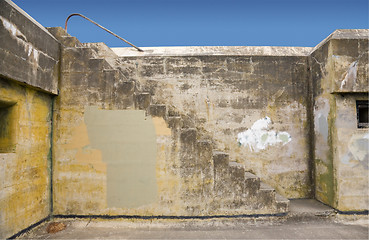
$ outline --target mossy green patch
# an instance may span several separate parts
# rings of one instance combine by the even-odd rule
[[[278,136],[280,140],[284,143],[287,143],[289,139],[289,135],[285,134],[279,134]]]
[[[334,146],[335,130],[336,132],[335,125],[335,113],[336,111],[335,100],[332,96],[330,99],[330,111],[328,117],[328,137],[327,142],[329,149],[326,154],[326,159],[323,161],[319,159],[316,159],[316,166],[318,167],[319,164],[325,166],[326,170],[325,172],[320,174],[316,176],[316,185],[322,189],[318,194],[321,201],[335,208],[336,204],[335,200],[336,198],[336,182],[333,162],[334,160]]]

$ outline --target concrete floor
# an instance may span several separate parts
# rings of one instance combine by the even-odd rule
[[[201,220],[193,220],[189,219],[183,220],[178,219],[174,220],[162,220],[123,219],[119,220],[85,219],[54,219],[53,221],[64,222],[67,226],[65,230],[52,234],[46,233],[46,228],[49,223],[44,223],[31,231],[19,237],[19,239],[130,239],[368,239],[368,229],[369,225],[368,216],[342,215],[336,215],[332,209],[313,200],[293,200],[290,207],[291,211],[288,217],[279,218],[275,217],[267,218],[236,218],[228,219],[224,218]]]

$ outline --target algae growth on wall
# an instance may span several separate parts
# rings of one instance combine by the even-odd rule
[[[34,90],[5,79],[0,78],[0,180],[0,207],[1,211],[0,216],[0,238],[5,238],[10,236],[49,216],[50,212],[50,164],[51,158],[50,154],[51,142],[51,116],[52,98],[46,94]]]
[[[369,207],[369,201],[367,197],[368,189],[368,171],[367,167],[368,158],[366,145],[367,141],[368,128],[358,128],[358,122],[357,101],[369,102],[367,96],[368,88],[368,33],[364,30],[338,30],[329,36],[311,55],[312,69],[312,75],[314,110],[315,140],[315,172],[316,198],[321,201],[342,211],[366,211]]]

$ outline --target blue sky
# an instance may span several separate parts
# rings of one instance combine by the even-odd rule
[[[368,0],[12,0],[19,6],[44,26],[64,26],[65,20],[70,13],[79,13],[83,14],[131,42],[139,47],[156,46],[302,46],[311,47],[316,45],[336,29],[359,29],[368,28]],[[111,47],[122,47],[129,46],[83,19],[78,17],[72,17],[68,23],[68,32],[83,42],[104,42]]]

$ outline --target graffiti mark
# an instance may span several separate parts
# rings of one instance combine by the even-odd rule
[[[253,151],[257,152],[266,149],[268,146],[272,146],[278,144],[282,144],[284,145],[290,142],[292,139],[289,133],[284,131],[278,132],[273,130],[269,130],[269,125],[271,124],[271,120],[269,117],[265,117],[265,118],[257,120],[252,126],[251,128],[245,131],[238,134],[237,140],[240,146],[249,147]]]

